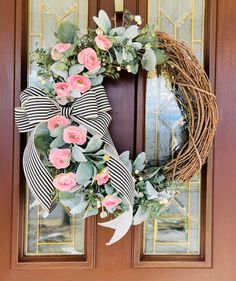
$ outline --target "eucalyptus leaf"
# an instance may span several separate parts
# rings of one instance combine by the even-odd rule
[[[128,39],[133,39],[139,35],[139,27],[136,25],[131,25],[131,26],[127,28],[122,37],[123,40]]]
[[[70,94],[70,97],[74,98],[78,98],[81,97],[81,94],[78,90],[74,89],[73,89]]]
[[[66,81],[68,77],[68,73],[66,65],[62,63],[57,62],[53,64],[53,66],[52,64],[50,68],[53,73],[57,75],[62,77]]]
[[[72,215],[79,214],[83,212],[86,208],[88,204],[86,201],[84,201],[80,203],[73,207],[70,212]]]
[[[58,40],[62,43],[69,43],[73,44],[74,42],[75,37],[76,37],[79,30],[78,26],[70,22],[62,22],[59,27],[58,30],[57,36]]]
[[[99,75],[93,78],[90,78],[91,84],[92,86],[96,86],[101,84],[103,81],[103,75]]]
[[[142,60],[141,62],[144,69],[148,71],[152,71],[155,70],[156,64],[156,56],[153,50],[149,48],[148,48],[143,55]]]
[[[149,212],[147,208],[145,208],[141,205],[139,205],[138,209],[133,218],[133,224],[136,225],[140,224],[141,223],[147,219],[149,215]]]
[[[51,142],[50,147],[50,148],[54,148],[54,147],[58,148],[64,146],[66,144],[63,139],[63,135],[59,135],[58,137],[53,140],[53,142]]]
[[[112,29],[111,28],[109,35],[112,36],[123,36],[124,33],[126,29],[124,28],[126,27],[117,27]]]
[[[58,136],[63,134],[63,126],[59,126],[55,128],[50,132],[50,136],[54,138],[58,137]]]
[[[156,64],[159,65],[163,64],[166,60],[167,58],[167,56],[166,56],[164,51],[159,49],[155,49],[154,52],[156,56]]]
[[[78,162],[87,162],[87,160],[83,153],[78,147],[77,145],[74,145],[72,149],[72,155],[73,159],[77,161]]]
[[[66,206],[71,209],[78,205],[79,204],[83,201],[83,197],[79,196],[74,196],[73,198],[69,198],[65,199],[67,198],[64,199],[60,198],[60,202],[65,206]]]
[[[141,49],[142,48],[142,44],[139,42],[133,42],[129,45],[132,47],[137,51]]]
[[[74,64],[76,65],[71,66],[69,70],[69,75],[75,75],[80,73],[84,70],[84,66],[79,64]]]
[[[123,52],[121,51],[116,50],[118,49],[114,49],[116,57],[116,59],[118,63],[118,64],[122,64],[123,60]]]
[[[92,137],[89,141],[86,148],[85,147],[85,152],[90,153],[90,152],[94,152],[98,151],[101,147],[103,143],[103,142],[100,136],[96,135]]]
[[[149,181],[147,181],[146,184],[146,191],[148,200],[150,200],[158,198],[159,196],[158,192],[157,192]]]
[[[101,67],[100,64],[99,66],[94,69],[95,70],[89,71],[86,73],[88,76],[94,76],[95,75],[100,71]]]
[[[114,193],[114,189],[112,185],[110,184],[105,184],[105,190],[108,195],[112,195]]]
[[[133,171],[138,170],[138,171],[142,171],[143,170],[145,166],[146,156],[145,152],[143,152],[139,154],[133,163]]]
[[[83,217],[83,219],[87,218],[88,217],[93,216],[98,214],[98,208],[94,207],[96,208],[87,208],[87,209]]]
[[[91,179],[93,175],[93,167],[91,163],[92,162],[86,161],[88,162],[84,162],[80,163],[76,172],[76,182],[79,184],[83,185]]]

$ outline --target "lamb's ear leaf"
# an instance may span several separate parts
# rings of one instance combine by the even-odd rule
[[[101,20],[102,18],[102,20],[105,24],[107,28],[107,31],[110,31],[111,27],[111,22],[107,14],[104,10],[100,10],[98,15]]]

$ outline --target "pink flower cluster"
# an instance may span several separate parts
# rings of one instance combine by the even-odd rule
[[[77,74],[79,75],[73,75],[69,76],[66,82],[61,82],[55,83],[54,87],[58,98],[65,101],[69,98],[73,90],[74,90],[80,93],[84,93],[91,89],[91,82],[87,76]],[[101,62],[98,58],[96,53],[94,49],[90,48],[86,48],[80,52],[77,57],[79,63],[83,65],[90,71],[94,71],[101,66]],[[73,46],[71,44],[59,43],[54,46],[51,51],[51,56],[53,60],[57,61],[61,59],[63,54]],[[104,35],[99,35],[95,37],[95,42],[98,48],[105,51],[109,50],[112,46],[112,42]]]
[[[102,202],[102,206],[106,208],[109,212],[109,210],[117,207],[122,201],[123,200],[115,196],[111,195],[107,195],[103,200]]]
[[[109,173],[107,168],[104,168],[102,171],[95,176],[95,180],[97,181],[98,185],[102,185],[108,182],[109,178]]]

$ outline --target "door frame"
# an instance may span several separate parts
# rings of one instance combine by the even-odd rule
[[[0,234],[1,248],[0,259],[2,280],[7,281],[17,280],[22,281],[31,281],[33,276],[35,281],[49,278],[50,281],[67,279],[74,280],[81,279],[98,281],[108,279],[117,281],[126,280],[152,281],[156,280],[171,281],[175,280],[184,281],[193,281],[197,280],[206,281],[234,281],[236,274],[235,270],[236,250],[235,238],[236,226],[234,219],[234,202],[236,197],[235,180],[235,165],[234,161],[236,132],[236,127],[232,125],[236,122],[236,97],[234,93],[236,86],[235,72],[236,66],[236,55],[235,51],[236,39],[233,35],[236,24],[235,9],[235,0],[214,0],[213,8],[217,17],[209,19],[213,27],[216,20],[216,33],[209,32],[209,39],[211,44],[216,43],[216,51],[209,53],[211,67],[209,73],[216,94],[219,107],[220,119],[215,141],[215,149],[210,161],[214,161],[212,184],[214,188],[213,197],[213,229],[212,242],[213,246],[211,267],[199,268],[147,268],[131,269],[132,261],[130,257],[126,258],[126,251],[121,258],[126,262],[120,264],[116,257],[123,254],[118,251],[120,246],[131,249],[131,237],[130,232],[122,243],[108,249],[103,244],[103,235],[109,233],[98,227],[98,238],[96,238],[95,249],[98,255],[95,259],[97,269],[91,268],[86,271],[74,266],[72,271],[61,268],[56,269],[48,265],[47,269],[34,267],[21,269],[12,267],[10,262],[15,263],[12,253],[18,256],[18,249],[15,241],[11,241],[11,235],[21,222],[13,223],[13,219],[19,215],[16,203],[18,201],[19,177],[18,171],[15,167],[20,156],[20,149],[16,149],[19,144],[19,136],[14,123],[13,110],[19,103],[18,94],[24,86],[21,82],[21,77],[25,80],[21,52],[25,42],[21,40],[21,27],[25,21],[21,5],[25,0],[9,0],[0,2],[0,10],[2,14],[0,18],[0,34],[3,39],[0,46],[0,58],[1,64],[0,77],[4,77],[1,82],[1,98],[4,102],[0,103],[0,131],[4,137],[0,138],[1,156],[1,167],[0,172],[2,196],[0,196],[0,202],[1,206],[0,219],[2,226]],[[106,7],[107,0],[99,0],[99,7]],[[118,264],[107,265],[114,255]],[[106,249],[106,261],[102,261],[101,252]],[[141,0],[136,2],[136,10],[142,4]],[[132,5],[130,1],[126,0],[125,4]]]

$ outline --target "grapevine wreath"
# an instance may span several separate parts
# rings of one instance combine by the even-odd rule
[[[179,182],[186,182],[199,171],[206,160],[212,145],[218,117],[216,101],[206,74],[196,57],[186,44],[177,41],[165,34],[157,31],[155,26],[140,27],[142,20],[140,16],[133,16],[127,10],[124,14],[122,26],[113,28],[107,15],[102,9],[94,19],[98,29],[88,29],[87,34],[81,34],[77,26],[67,22],[61,24],[56,34],[57,44],[48,50],[37,48],[31,55],[31,60],[37,67],[37,81],[21,93],[21,107],[15,109],[16,122],[20,132],[31,132],[23,157],[23,166],[28,185],[34,196],[36,201],[42,208],[42,214],[46,217],[58,203],[64,205],[71,213],[84,219],[99,214],[101,218],[108,219],[100,225],[116,230],[107,245],[117,242],[126,234],[132,224],[140,224],[150,216],[155,217],[167,207],[178,191]],[[140,67],[149,72],[154,71],[171,83],[172,92],[176,94],[183,109],[188,140],[175,152],[173,160],[163,167],[152,166],[147,160],[144,152],[138,155],[134,162],[130,159],[128,150],[118,155],[108,130],[111,118],[108,112],[112,109],[101,82],[107,76],[118,80],[121,69],[136,75]]]

